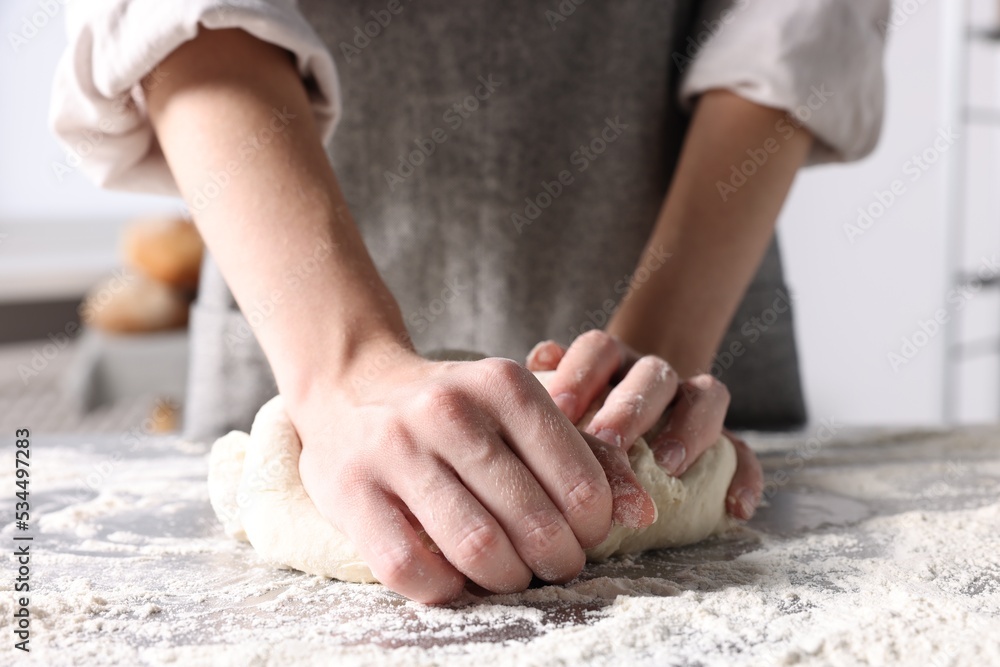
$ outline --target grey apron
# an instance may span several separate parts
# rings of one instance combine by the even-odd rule
[[[526,0],[496,1],[403,0],[394,15],[380,2],[301,0],[301,9],[338,60],[345,112],[328,151],[346,197],[375,262],[398,301],[418,349],[468,349],[522,361],[534,343],[549,338],[568,343],[579,333],[606,323],[609,300],[617,303],[651,232],[678,156],[687,123],[676,102],[680,75],[671,54],[683,51],[697,10],[692,2],[623,0],[612,3]],[[772,244],[730,327],[712,371],[729,386],[733,397],[727,424],[736,428],[785,428],[802,424],[805,414],[798,373],[792,315],[776,242]],[[191,323],[192,353],[186,433],[205,440],[234,428],[247,429],[257,409],[277,391],[265,359],[254,338],[231,334],[247,327],[214,263],[208,257]]]

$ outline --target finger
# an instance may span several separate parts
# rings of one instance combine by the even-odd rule
[[[726,505],[728,513],[737,519],[748,520],[753,516],[760,501],[763,489],[763,474],[761,465],[754,453],[747,443],[727,430],[723,432],[734,445],[737,457],[737,468],[727,493]]]
[[[457,471],[462,483],[497,521],[526,567],[525,571],[528,578],[518,590],[523,590],[530,579],[528,568],[543,580],[554,582],[568,581],[577,575],[583,566],[585,557],[574,532],[548,495],[526,466],[507,445],[494,435],[495,443],[490,443],[484,434],[481,444],[471,444],[463,450],[458,460],[448,462]]]
[[[493,400],[490,415],[496,422],[493,426],[514,453],[525,465],[569,524],[581,547],[585,549],[600,543],[607,535],[611,527],[612,505],[611,490],[603,470],[580,433],[556,408],[538,380],[524,368],[509,360],[489,359],[477,363],[487,374],[487,384],[495,388],[490,391]]]
[[[634,529],[648,528],[657,518],[657,507],[651,497],[638,481],[627,456],[622,448],[605,442],[585,432],[584,438],[604,470],[612,492],[613,502],[612,516],[614,523]]]
[[[657,463],[669,473],[675,476],[683,475],[699,456],[718,439],[729,403],[729,393],[725,386],[711,375],[701,374],[682,382],[677,393],[677,401],[667,425],[661,433],[654,438],[650,445]]]
[[[611,390],[603,405],[594,416],[585,430],[605,442],[621,447],[627,451],[637,438],[654,426],[676,394],[679,380],[677,374],[664,359],[653,356],[645,356],[637,361],[622,381]]]
[[[529,353],[527,357],[526,365],[528,369],[534,372],[543,371],[551,371],[557,368],[566,351],[565,348],[554,341],[549,340],[538,343]]]
[[[567,416],[571,422],[576,423],[583,415],[588,407],[603,390],[620,370],[626,359],[626,354],[623,344],[604,332],[594,330],[579,336],[569,347],[554,374],[547,383],[549,393],[561,412]]]
[[[506,593],[524,590],[531,581],[531,571],[523,562],[498,522],[456,476],[443,465],[437,464],[431,470],[393,480],[400,498],[424,528],[427,534],[441,552],[455,568],[477,584],[490,591]]]
[[[430,551],[405,516],[398,499],[381,492],[367,503],[353,503],[352,511],[342,513],[338,521],[345,533],[351,537],[362,557],[378,580],[394,591],[411,599],[427,604],[445,603],[456,598],[463,592],[466,579],[443,555]]]

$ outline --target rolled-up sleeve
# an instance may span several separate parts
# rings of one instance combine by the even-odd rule
[[[697,96],[712,89],[727,89],[754,103],[788,111],[816,137],[809,163],[856,160],[873,151],[881,130],[884,107],[883,53],[890,0],[713,0],[707,3],[692,33],[688,54],[675,54],[675,60],[685,70],[680,89],[681,103],[689,109]]]
[[[98,184],[110,188],[174,195],[179,194],[145,111],[143,80],[150,86],[169,73],[156,70],[159,63],[177,47],[196,36],[200,25],[209,29],[239,28],[262,40],[280,46],[294,55],[299,73],[307,87],[312,109],[326,141],[332,134],[340,115],[340,92],[336,69],[329,51],[298,10],[295,0],[71,0],[67,6],[68,47],[58,66],[53,88],[50,124],[67,151],[67,164],[82,171]]]

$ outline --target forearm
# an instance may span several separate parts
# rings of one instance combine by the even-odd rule
[[[325,369],[328,375],[340,375],[357,361],[361,348],[407,346],[408,340],[398,308],[372,263],[345,204],[312,117],[306,92],[288,54],[241,31],[202,31],[197,38],[177,49],[162,64],[160,81],[147,92],[149,114],[164,153],[180,189],[192,209],[198,227],[268,357],[282,393],[300,396],[309,393],[317,367]]]
[[[779,212],[798,169],[804,164],[812,141],[809,131],[791,124],[783,111],[759,106],[726,91],[712,91],[700,97],[677,168],[653,233],[638,266],[657,267],[641,285],[636,280],[607,329],[640,352],[667,358],[683,377],[707,371],[719,343],[769,244]],[[732,169],[751,159],[747,151],[764,150],[768,158],[740,185],[720,192],[719,182],[731,186]],[[656,259],[668,253],[665,263]]]

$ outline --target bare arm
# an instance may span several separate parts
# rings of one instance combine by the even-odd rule
[[[538,345],[529,357],[529,369],[558,369],[548,388],[553,396],[573,396],[557,403],[574,420],[610,380],[621,379],[589,426],[590,432],[607,441],[627,446],[654,423],[669,403],[677,399],[669,425],[651,445],[658,462],[670,473],[681,476],[719,436],[730,400],[725,386],[707,373],[717,347],[767,248],[780,210],[798,169],[803,165],[812,142],[811,133],[791,123],[782,110],[761,107],[726,91],[712,91],[700,97],[673,181],[638,266],[647,268],[646,282],[634,284],[604,332],[594,331],[577,338],[567,350],[550,341]],[[728,493],[727,506],[732,515],[746,519],[753,514],[762,490],[761,468],[749,448],[729,433],[737,446],[739,466]],[[751,158],[750,151],[758,157],[755,173],[733,186],[732,173]]]
[[[252,318],[254,332],[267,354],[281,392],[293,401],[303,400],[321,379],[314,371],[320,363],[330,373],[346,373],[363,358],[362,351],[399,353],[408,340],[398,307],[376,271],[348,211],[314,123],[305,90],[287,53],[237,30],[207,31],[169,56],[159,68],[170,73],[148,92],[149,113],[169,164],[185,199],[193,204],[196,223],[245,315],[268,312],[274,304],[280,316]],[[335,344],[321,347],[314,342],[330,339],[330,332],[337,332]],[[225,181],[217,175],[226,173],[229,183],[219,188],[205,187],[216,181]]]
[[[550,581],[566,581],[579,573],[584,561],[583,549],[603,541],[617,512],[609,477],[619,492],[637,488],[624,453],[580,434],[521,365],[494,359],[460,364],[426,361],[414,354],[396,304],[377,273],[348,212],[311,117],[307,94],[287,53],[237,30],[203,31],[164,60],[160,70],[170,74],[147,93],[150,117],[176,182],[195,211],[196,222],[267,355],[303,446],[299,469],[305,488],[321,513],[350,537],[379,579],[398,592],[428,603],[457,597],[467,578],[492,591],[525,589],[533,574]],[[649,524],[655,512],[647,495],[631,492],[643,511],[625,516]],[[421,525],[442,552],[429,551],[416,531]]]
[[[653,249],[672,254],[663,267],[651,273],[650,279],[629,295],[606,329],[642,353],[659,355],[670,360],[682,377],[708,372],[715,352],[769,244],[781,208],[797,172],[804,163],[812,143],[811,133],[790,124],[784,111],[760,106],[724,90],[705,93],[698,102],[672,185],[639,266],[649,265]],[[741,186],[720,192],[719,182],[730,186],[732,169],[751,159],[748,149],[768,157]]]

